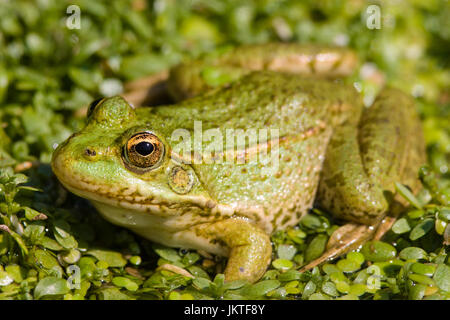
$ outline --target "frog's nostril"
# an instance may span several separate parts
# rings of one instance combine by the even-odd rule
[[[85,155],[89,157],[93,157],[97,155],[96,151],[94,149],[90,148],[86,148],[85,151]]]

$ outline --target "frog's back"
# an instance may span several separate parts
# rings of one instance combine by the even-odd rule
[[[165,119],[169,126],[182,126],[189,130],[194,128],[194,121],[202,121],[202,129],[217,128],[221,130],[229,128],[239,129],[276,127],[280,129],[280,135],[293,134],[299,134],[316,125],[319,120],[335,125],[351,119],[356,124],[361,114],[361,107],[347,104],[345,102],[359,100],[358,95],[354,89],[328,80],[303,78],[294,74],[270,71],[256,71],[225,87],[210,90],[205,93],[184,101],[175,106],[162,106],[150,111]]]
[[[303,79],[295,75],[277,72],[264,71],[252,73],[224,88],[210,91],[202,95],[184,101],[176,107],[161,107],[153,109],[152,113],[164,119],[165,126],[190,130],[194,134],[195,121],[200,124],[203,135],[210,130],[216,130],[222,140],[223,152],[216,152],[214,159],[209,158],[204,150],[211,150],[210,140],[203,142],[203,158],[192,165],[199,179],[216,203],[232,209],[225,213],[246,217],[256,222],[267,232],[295,225],[313,202],[328,140],[335,125],[347,121],[356,125],[360,113],[359,104],[351,105],[346,103],[357,99],[357,94],[350,88],[324,80]],[[245,160],[230,148],[229,132],[234,134],[233,138],[238,150],[244,150],[239,141],[245,141]],[[177,141],[173,140],[169,144],[176,145]]]

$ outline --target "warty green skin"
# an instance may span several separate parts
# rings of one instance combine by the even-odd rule
[[[396,89],[385,89],[371,108],[365,109],[357,92],[351,87],[319,77],[309,77],[315,73],[344,75],[355,61],[353,53],[340,49],[272,44],[238,48],[217,57],[202,59],[172,69],[168,85],[179,104],[135,109],[119,96],[106,99],[95,108],[84,129],[73,135],[54,151],[52,167],[59,180],[73,193],[91,200],[105,218],[114,223],[128,228],[148,239],[170,246],[198,249],[230,257],[225,272],[226,280],[246,279],[253,282],[262,276],[271,260],[271,245],[269,236],[273,231],[294,226],[314,203],[345,220],[370,225],[378,223],[388,210],[391,197],[385,195],[394,192],[394,182],[402,182],[417,189],[416,169],[425,161],[420,124],[411,98]],[[238,151],[248,150],[248,157],[245,163],[211,161],[211,153],[205,152],[212,142],[203,138],[201,163],[186,163],[188,158],[177,151],[180,141],[173,133],[178,129],[185,129],[194,138],[195,121],[201,121],[203,132],[212,128],[225,139],[228,129],[279,129],[279,141],[272,137],[248,143]],[[158,167],[144,173],[131,169],[123,155],[124,146],[132,134],[151,130],[165,145],[164,158]],[[170,176],[171,169],[177,165],[194,178],[192,188],[183,194],[178,193]],[[226,83],[211,85],[204,81],[201,70],[212,66],[228,76]],[[257,147],[272,149],[274,141],[278,141],[279,164],[259,162]],[[215,155],[225,156],[232,151],[226,150]],[[319,56],[330,52],[329,61]],[[245,68],[250,60],[253,64],[251,68]]]

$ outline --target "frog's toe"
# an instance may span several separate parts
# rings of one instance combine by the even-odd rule
[[[366,241],[372,238],[375,232],[376,228],[372,226],[350,223],[348,223],[337,229],[331,236],[329,240],[325,251],[322,255],[301,268],[300,271],[303,272],[311,269],[325,262],[338,257],[345,253],[357,248]]]

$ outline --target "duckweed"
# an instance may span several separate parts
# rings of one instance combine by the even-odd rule
[[[337,292],[336,286],[333,282],[327,281],[328,282],[324,282],[321,289],[322,289],[323,292],[330,296],[335,297],[339,295],[338,290]]]
[[[37,284],[34,290],[34,297],[37,299],[47,296],[54,296],[63,295],[69,292],[69,288],[66,280],[55,277],[45,277],[40,280]]]
[[[248,287],[245,291],[245,293],[249,296],[263,296],[267,294],[269,292],[279,287],[280,286],[280,282],[276,280],[263,280],[253,285]]]
[[[429,218],[424,220],[414,227],[409,236],[410,240],[416,240],[422,237],[428,233],[433,228],[435,223],[434,223],[433,219]]]
[[[321,256],[325,249],[328,239],[327,235],[322,234],[318,234],[320,235],[315,236],[310,243],[305,252],[305,260],[308,262],[313,260]]]
[[[357,283],[354,284],[350,286],[349,294],[356,296],[360,296],[364,294],[367,290],[367,288],[365,284]]]
[[[131,256],[129,260],[132,264],[137,266],[141,264],[142,260],[140,256]]]
[[[409,247],[404,249],[399,253],[399,257],[404,260],[413,260],[426,259],[427,257],[428,256],[426,251],[420,248],[416,247]]]
[[[340,272],[340,269],[336,266],[332,264],[327,263],[322,266],[323,273],[324,272],[329,275],[336,272]]]
[[[139,287],[137,283],[125,277],[115,277],[112,279],[112,283],[119,287],[123,287],[130,291],[136,291]]]
[[[450,222],[450,208],[445,207],[440,210],[439,210],[438,214],[438,218],[446,222]]]
[[[410,219],[417,219],[421,217],[425,214],[425,211],[423,210],[411,210],[413,211],[409,211],[408,214],[407,214]]]
[[[346,257],[348,261],[349,260],[352,261],[360,265],[364,263],[365,259],[363,254],[359,252],[355,252],[349,252]]]
[[[333,282],[337,283],[338,282],[344,282],[348,281],[347,277],[340,271],[336,272],[332,272],[334,273],[330,274],[330,278]]]
[[[433,276],[434,272],[435,272],[436,268],[434,265],[430,265],[419,263],[415,263],[411,265],[410,270],[415,273],[428,276]]]
[[[426,285],[430,286],[434,285],[434,281],[430,278],[424,275],[418,274],[410,274],[409,273],[408,278],[417,283]]]
[[[337,267],[342,271],[346,273],[350,272],[354,272],[358,270],[360,268],[360,264],[357,262],[353,260],[347,259],[342,259],[337,262]]]
[[[274,268],[284,271],[291,269],[293,266],[294,265],[292,261],[285,259],[277,259],[273,261],[272,264]]]
[[[316,284],[312,281],[308,281],[305,286],[303,290],[302,297],[302,299],[306,299],[310,297],[316,290]]]
[[[288,294],[297,295],[301,293],[301,292],[300,288],[291,287],[287,287],[289,288],[286,288],[286,293]]]
[[[9,272],[0,271],[0,286],[6,286],[12,283],[15,280],[7,273]]]
[[[279,246],[278,245],[277,254],[280,259],[288,260],[292,260],[294,257],[297,251],[297,249],[296,247],[292,245],[287,245],[283,244]]]
[[[105,262],[108,266],[109,267],[122,267],[126,265],[127,261],[123,258],[122,254],[118,252],[105,250],[96,249],[94,250],[90,250],[85,254],[91,255],[98,259],[100,261],[101,261]]]
[[[447,28],[436,28],[435,21],[448,21],[443,0],[428,1],[425,11],[422,2],[383,3],[383,12],[388,12],[394,20],[403,22],[377,30],[361,28],[361,15],[366,5],[359,1],[328,6],[311,1],[286,0],[282,5],[268,5],[250,1],[242,11],[242,3],[225,0],[219,7],[206,0],[178,3],[160,0],[157,5],[135,10],[130,0],[96,1],[94,9],[81,7],[83,19],[90,27],[78,30],[60,29],[67,4],[61,0],[43,4],[17,0],[4,3],[0,15],[0,33],[4,35],[0,59],[0,299],[62,299],[71,300],[94,299],[168,299],[181,300],[204,299],[337,299],[341,300],[372,299],[450,299],[450,272],[448,252],[450,233],[448,118],[448,53],[434,48],[448,48]],[[297,226],[273,235],[274,250],[272,263],[263,278],[253,285],[243,281],[224,283],[223,273],[226,260],[191,250],[182,250],[156,245],[102,219],[91,205],[61,188],[52,173],[49,164],[54,147],[83,125],[86,105],[99,96],[121,93],[129,80],[166,69],[182,60],[231,44],[280,41],[312,41],[329,44],[344,38],[364,58],[377,65],[388,84],[413,94],[424,125],[429,165],[418,171],[424,189],[415,196],[399,180],[395,189],[409,204],[382,241],[372,241],[340,258],[305,272],[299,271],[305,264],[322,254],[329,238],[340,225],[333,217],[333,213],[314,208]],[[363,96],[374,87],[372,80],[356,75],[350,80],[361,85]],[[212,82],[221,83],[228,75],[209,70],[205,76]],[[79,288],[69,287],[67,280],[76,274],[74,267],[79,267]],[[372,43],[387,42],[403,59],[392,60],[392,51]],[[410,60],[411,45],[421,53],[420,60]],[[322,17],[320,22],[307,14],[312,8]],[[278,28],[272,17],[282,22],[283,28]],[[411,13],[406,20],[401,14],[405,12]]]
[[[349,293],[350,289],[350,285],[347,282],[343,281],[337,281],[336,284],[336,288],[339,292],[344,293]]]
[[[407,220],[408,219],[402,218],[398,220],[397,220],[392,227],[392,231],[396,233],[397,234],[402,234],[410,231],[411,229]]]
[[[434,274],[433,278],[437,285],[440,289],[446,292],[450,292],[450,267],[447,265],[443,264],[439,264]]]
[[[427,286],[422,284],[417,284],[410,289],[408,298],[412,300],[421,300],[425,295],[425,293]]]
[[[315,293],[309,296],[309,300],[330,300],[330,297],[327,296],[320,293]]]
[[[407,187],[397,182],[395,184],[396,190],[412,205],[418,209],[422,209],[422,205],[419,201],[412,193]]]
[[[447,222],[439,219],[436,219],[435,222],[435,227],[434,227],[436,231],[439,235],[443,235],[448,224]]]
[[[392,259],[396,256],[396,249],[391,245],[385,242],[379,241],[369,241],[364,244],[361,249],[361,252],[364,256],[366,260],[375,261],[373,262],[386,261]]]

